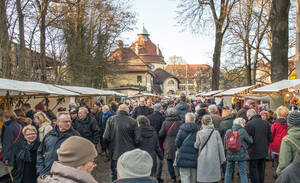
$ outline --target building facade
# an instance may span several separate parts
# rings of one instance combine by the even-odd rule
[[[128,47],[124,47],[122,40],[119,43],[119,48],[112,53],[111,57],[111,61],[115,61],[119,67],[119,71],[107,80],[107,84],[108,88],[121,92],[128,95],[132,95],[144,91],[161,95],[166,95],[169,93],[176,93],[178,89],[179,84],[179,80],[174,76],[163,69],[166,64],[163,56],[159,46],[154,44],[149,37],[150,35],[144,26],[142,32],[138,35],[138,39]],[[165,82],[170,81],[169,85]],[[173,80],[174,84],[171,84]]]

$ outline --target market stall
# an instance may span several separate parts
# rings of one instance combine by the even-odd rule
[[[270,98],[270,109],[275,110],[278,106],[283,105],[288,106],[289,108],[290,100],[295,97],[299,102],[300,96],[299,97],[300,91],[300,79],[297,79],[293,80],[284,80],[280,81],[261,87],[257,88],[252,91],[254,94],[263,95],[268,95]]]
[[[245,101],[245,97],[243,96],[238,96],[241,95],[249,95],[252,90],[258,87],[258,85],[254,85],[250,86],[247,86],[235,88],[230,89],[222,92],[215,95],[213,96],[218,97],[223,99],[223,106],[233,107],[231,106],[233,105],[238,105],[242,106]]]

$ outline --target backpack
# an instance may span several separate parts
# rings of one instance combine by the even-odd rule
[[[240,131],[239,133],[239,131],[231,131],[226,134],[226,149],[231,152],[236,152],[240,151],[241,147]]]

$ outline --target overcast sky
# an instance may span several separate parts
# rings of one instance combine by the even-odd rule
[[[182,33],[182,27],[176,25],[176,7],[179,1],[171,0],[133,0],[133,5],[132,9],[137,13],[137,19],[138,21],[135,30],[129,33],[124,34],[123,36],[125,43],[129,45],[137,39],[137,34],[141,31],[143,24],[144,24],[150,35],[150,38],[154,44],[158,44],[161,49],[166,61],[167,61],[169,57],[174,55],[181,56],[190,64],[212,64],[212,56],[214,44],[214,40],[213,38],[203,34],[201,35],[194,35],[190,32],[186,31]]]

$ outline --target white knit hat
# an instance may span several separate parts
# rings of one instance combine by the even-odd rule
[[[134,149],[134,150],[123,153],[119,158],[117,164],[117,168],[118,174],[120,177],[120,179],[131,178],[137,178],[146,177],[150,176],[152,167],[153,167],[153,162],[152,158],[149,153],[140,149]]]

